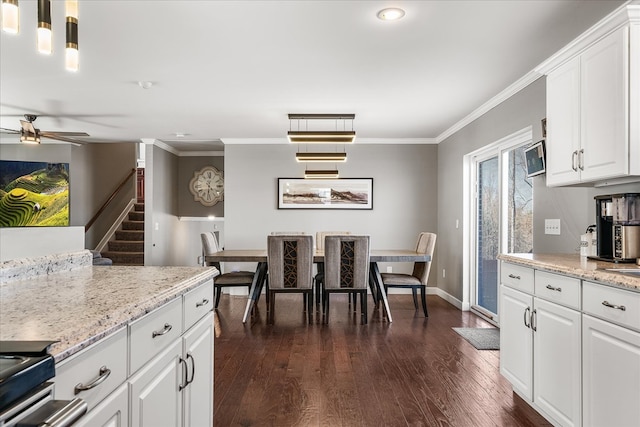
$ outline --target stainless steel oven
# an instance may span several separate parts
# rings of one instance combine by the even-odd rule
[[[0,341],[0,427],[29,427],[33,426],[62,427],[70,426],[87,411],[87,403],[79,399],[67,400],[54,400],[54,383],[49,381],[55,377],[55,364],[52,356],[46,352],[52,341]]]

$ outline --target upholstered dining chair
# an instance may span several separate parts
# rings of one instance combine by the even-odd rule
[[[313,236],[298,234],[294,235],[267,235],[267,252],[268,274],[269,309],[267,315],[268,323],[274,323],[275,313],[275,294],[280,293],[304,293],[309,324],[312,322],[313,288]]]
[[[236,286],[246,287],[249,293],[254,276],[254,272],[246,271],[239,271],[223,273],[219,262],[206,262],[204,257],[220,250],[217,238],[213,232],[206,232],[201,234],[202,250],[202,259],[203,265],[207,265],[216,267],[220,271],[220,275],[214,278],[215,298],[214,308],[218,307],[219,302],[223,287],[238,287]]]
[[[315,286],[316,294],[316,304],[320,304],[321,300],[322,293],[321,293],[323,277],[324,277],[324,263],[320,262],[317,265],[317,271],[314,277]],[[335,235],[347,235],[352,234],[348,231],[317,231],[316,234],[316,251],[324,251],[324,240],[326,236]]]
[[[361,298],[361,315],[363,324],[367,323],[367,295],[370,259],[369,250],[370,237],[365,235],[330,235],[325,237],[324,244],[324,275],[322,291],[323,321],[328,324],[331,293],[347,293],[355,295],[360,294]]]
[[[416,293],[420,289],[422,306],[425,317],[429,317],[426,302],[426,288],[432,260],[424,262],[414,262],[412,274],[392,273],[381,273],[382,282],[386,292],[390,288],[410,288],[412,292],[415,309],[418,310],[418,305]],[[417,243],[416,252],[433,256],[436,240],[436,234],[427,232],[421,232]]]

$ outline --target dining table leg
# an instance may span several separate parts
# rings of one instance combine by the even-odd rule
[[[258,300],[263,287],[263,283],[265,279],[267,270],[267,262],[258,262],[250,290],[242,322],[245,323],[249,317],[254,304]]]
[[[385,310],[389,322],[392,322],[392,318],[385,289],[384,288],[381,276],[377,262],[370,262],[370,271],[372,272],[372,276],[376,287],[377,288],[377,292],[384,305]]]

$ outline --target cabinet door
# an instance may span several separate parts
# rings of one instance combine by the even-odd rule
[[[607,36],[586,50],[582,56],[581,69],[581,134],[582,146],[581,161],[582,167],[581,176],[583,181],[619,176],[629,173],[629,143],[628,100],[629,95],[628,74],[628,28],[624,27]]]
[[[129,380],[130,394],[131,427],[173,427],[181,425],[182,419],[182,401],[179,388],[183,381],[183,369],[181,360],[182,341],[178,338],[157,356],[144,366]]]
[[[640,333],[585,315],[583,315],[583,418],[585,426],[604,426],[631,427],[640,425]]]
[[[580,312],[570,309],[536,298],[535,302],[535,310],[533,318],[534,336],[534,403],[564,426],[581,426],[581,316]]]
[[[129,425],[128,418],[129,414],[128,409],[128,388],[126,382],[93,409],[72,425],[75,427],[125,427]]]
[[[213,322],[213,315],[211,312],[183,336],[184,352],[187,362],[190,384],[183,390],[184,408],[184,427],[213,426],[213,347],[214,343]]]
[[[577,183],[581,179],[578,167],[578,156],[580,148],[580,62],[579,58],[575,58],[551,73],[547,77],[547,120],[546,159],[547,163],[546,184],[550,186]]]
[[[533,342],[532,331],[529,326],[530,318],[534,297],[502,285],[501,290],[501,312],[500,335],[501,348],[500,355],[500,373],[509,380],[514,388],[531,401],[533,397],[533,389],[532,385],[533,379]]]

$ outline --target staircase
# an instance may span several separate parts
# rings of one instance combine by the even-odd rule
[[[133,211],[129,212],[128,218],[121,223],[121,230],[115,231],[115,240],[108,241],[108,250],[101,253],[103,257],[111,259],[114,265],[144,265],[144,203],[135,203]]]

